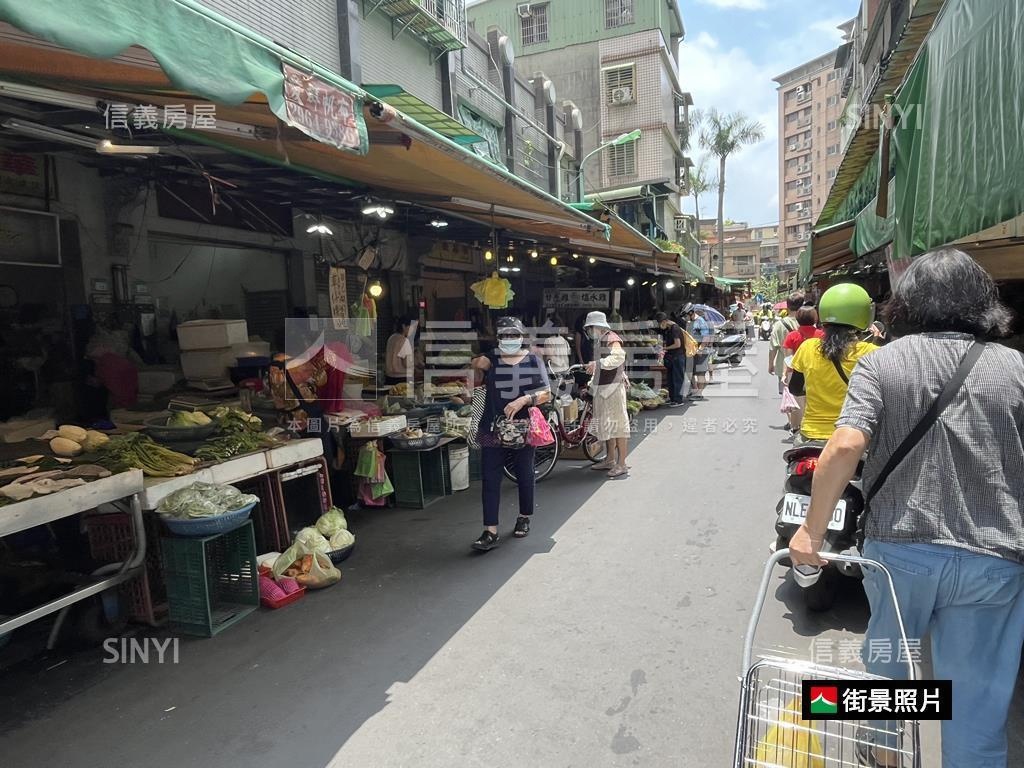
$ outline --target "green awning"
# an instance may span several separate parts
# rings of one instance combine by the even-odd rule
[[[868,204],[854,219],[855,226],[851,244],[852,252],[858,256],[863,256],[881,248],[894,240],[895,223],[892,213],[893,202],[895,191],[895,179],[889,182],[888,203],[888,217],[881,217],[876,214],[877,197]]]
[[[755,278],[742,279],[738,278],[729,278],[719,277],[715,276],[714,280],[716,284],[727,287],[731,287],[750,284]]]
[[[1024,18],[1024,1],[948,0],[897,96],[894,111],[901,118],[893,134],[893,153],[896,159],[896,179],[894,256],[899,259],[910,257],[1014,218],[1024,211],[1024,124],[1024,57],[1019,56]]]
[[[455,119],[406,91],[398,85],[376,84],[363,86],[365,91],[414,119],[421,124],[461,145],[469,145],[488,140]]]
[[[366,154],[367,143],[362,91],[354,85],[193,0],[0,0],[0,20],[74,52],[99,59],[110,59],[137,45],[150,52],[174,87],[214,102],[234,106],[242,104],[258,93],[264,96],[273,114],[289,123],[285,92],[284,64],[315,75],[353,98],[353,116],[359,133],[359,154]]]

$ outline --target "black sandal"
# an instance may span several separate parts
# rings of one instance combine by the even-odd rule
[[[514,537],[523,538],[529,534],[530,526],[530,517],[521,515],[517,519],[513,533]]]
[[[473,550],[488,552],[498,546],[500,539],[498,535],[489,531],[485,530],[477,540],[472,545]]]

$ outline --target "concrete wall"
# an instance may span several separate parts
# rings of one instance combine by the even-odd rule
[[[337,0],[197,0],[202,4],[327,68],[333,72],[340,73],[340,60],[337,9]]]
[[[427,46],[407,33],[393,40],[391,18],[379,10],[366,18],[362,19],[359,26],[361,78],[360,84],[396,84],[439,110],[443,108],[440,69]]]

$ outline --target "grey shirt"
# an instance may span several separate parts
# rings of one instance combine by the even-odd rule
[[[940,418],[894,472],[872,501],[865,529],[866,538],[883,541],[946,544],[1024,563],[1024,356],[1004,346],[990,342],[961,389]],[[863,474],[865,494],[872,486],[890,456],[911,431],[953,375],[972,340],[968,335],[948,334],[919,334],[902,338],[860,359],[851,377],[847,397],[836,427],[854,427],[872,438]]]

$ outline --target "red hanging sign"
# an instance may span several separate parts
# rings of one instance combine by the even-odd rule
[[[287,122],[317,140],[344,150],[365,154],[367,150],[365,125],[361,101],[354,96],[309,73],[283,63],[284,88]]]

